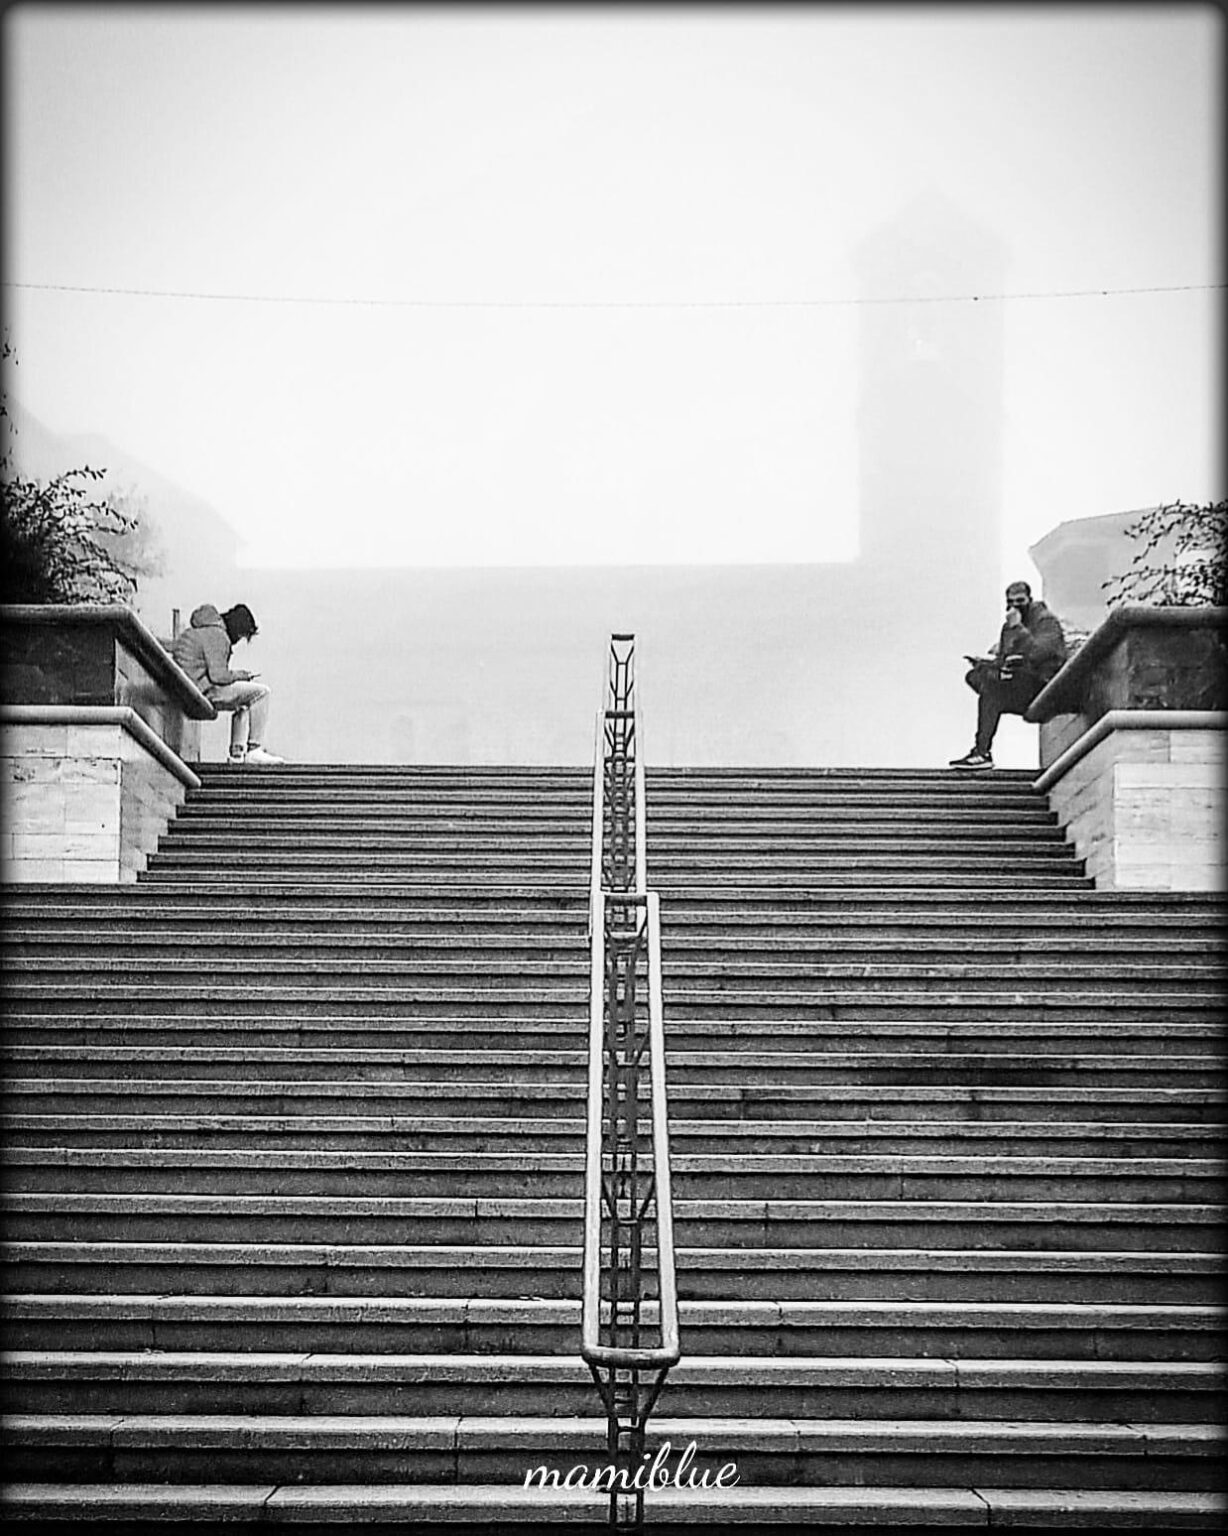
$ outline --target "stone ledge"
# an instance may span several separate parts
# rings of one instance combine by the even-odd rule
[[[1046,792],[1078,762],[1116,730],[1228,730],[1228,712],[1205,710],[1169,710],[1115,709],[1103,715],[1091,725],[1034,780],[1032,786],[1037,792]]]

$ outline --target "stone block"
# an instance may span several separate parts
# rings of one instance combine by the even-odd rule
[[[64,859],[62,878],[65,882],[77,882],[107,884],[113,884],[122,878],[117,856],[106,859]]]
[[[64,725],[42,725],[8,724],[0,732],[0,751],[4,756],[16,758],[37,757],[63,759],[67,754],[68,727]]]
[[[63,806],[62,824],[66,833],[105,832],[119,834],[120,798],[114,785],[85,783],[62,786]]]
[[[1173,733],[1170,752],[1173,763],[1186,763],[1193,762],[1214,764],[1222,774],[1228,766],[1228,742],[1224,731],[1207,731],[1195,729],[1187,729]]]
[[[124,733],[120,725],[109,723],[95,724],[71,724],[63,728],[65,732],[65,755],[70,758],[115,760],[122,755],[122,740]]]
[[[67,878],[64,873],[64,860],[58,859],[14,858],[6,862],[3,872],[3,878],[6,883],[29,883],[62,882]]]
[[[1222,774],[1217,764],[1197,762],[1142,762],[1136,760],[1117,763],[1118,785],[1124,789],[1162,788],[1169,795],[1178,795],[1190,791],[1218,789],[1222,783]]]
[[[5,815],[11,827],[20,828],[23,835],[61,835],[65,828],[67,811],[66,799],[59,785],[45,787],[20,785],[5,797]]]

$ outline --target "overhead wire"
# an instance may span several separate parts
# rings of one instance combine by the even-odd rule
[[[29,291],[213,302],[447,310],[684,310],[793,309],[859,306],[1011,302],[1022,300],[1073,299],[1217,291],[1228,285],[1220,282],[1128,287],[936,295],[854,296],[815,298],[696,300],[505,300],[398,298],[241,293],[5,281],[0,286]]]

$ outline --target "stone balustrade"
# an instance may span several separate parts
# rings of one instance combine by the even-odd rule
[[[125,882],[134,881],[187,792],[200,782],[189,764],[200,759],[200,723],[217,713],[133,612],[119,605],[0,605],[0,767],[3,773],[4,827],[0,853],[0,874],[5,882]]]
[[[1224,608],[1122,606],[1113,611],[1034,701],[1025,718],[1040,724],[1040,773],[1035,786],[1045,793],[1099,888],[1110,890],[1224,889],[1225,727],[1228,722],[1228,674]]]

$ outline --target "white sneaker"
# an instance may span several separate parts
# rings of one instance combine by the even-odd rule
[[[270,766],[284,764],[286,759],[270,752],[262,746],[257,746],[246,751],[245,763],[250,764]]]

